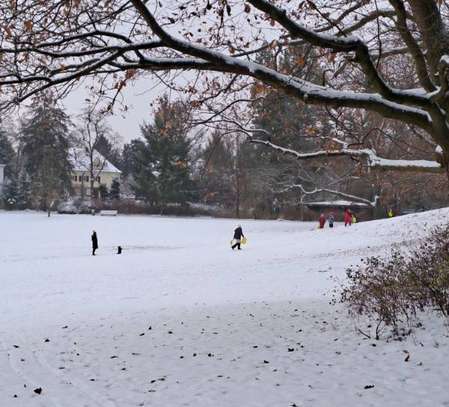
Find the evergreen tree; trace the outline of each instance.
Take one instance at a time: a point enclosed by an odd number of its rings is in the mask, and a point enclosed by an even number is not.
[[[218,132],[214,132],[201,155],[203,166],[201,173],[201,200],[206,203],[221,205],[225,207],[231,207],[234,205],[235,195],[233,178],[234,176],[234,158],[232,149],[230,143]]]
[[[8,135],[7,131],[0,127],[0,164],[6,164],[5,171],[5,177],[11,177],[13,172],[15,171],[15,166],[14,164],[16,155],[13,147]]]
[[[151,202],[154,197],[151,190],[155,187],[155,175],[153,174],[150,154],[146,144],[143,140],[135,139],[125,145],[122,154],[123,174],[130,182],[132,189],[138,198]]]
[[[266,130],[269,136],[262,132],[257,134],[255,138],[266,138],[275,144],[302,152],[308,152],[320,149],[322,142],[321,135],[328,135],[332,133],[328,113],[323,110],[313,109],[297,99],[273,89],[256,83],[251,90],[252,96],[256,101],[252,106],[253,123],[255,128]],[[313,160],[300,162],[291,157],[286,156],[264,146],[246,143],[241,146],[240,150],[243,157],[241,172],[244,183],[243,199],[249,207],[254,207],[258,213],[267,215],[273,211],[273,203],[276,199],[276,191],[283,190],[282,185],[299,183],[307,187],[313,188],[317,183],[329,179],[324,173],[323,161],[319,162]],[[301,47],[286,47],[278,57],[272,50],[268,50],[262,55],[260,63],[276,65],[284,72],[291,73],[301,78],[319,82],[322,75],[319,65],[310,65],[305,69],[305,59],[314,60],[313,50],[307,50]],[[295,201],[297,192],[293,191],[289,194]]]
[[[18,178],[16,172],[13,172],[9,177],[6,186],[5,186],[3,199],[7,208],[12,209],[26,209],[30,207],[31,203],[31,186],[27,176],[23,171]]]
[[[159,205],[164,205],[168,203],[179,203],[183,204],[187,201],[194,198],[195,194],[194,183],[191,176],[191,165],[189,153],[191,147],[186,125],[189,117],[188,107],[179,101],[171,103],[165,95],[159,101],[153,123],[146,123],[141,126],[141,130],[144,141],[134,143],[135,151],[132,152],[136,161],[132,166],[132,173],[134,184],[134,188],[137,195],[143,197],[149,202]]]
[[[54,201],[65,194],[70,188],[70,178],[71,166],[68,153],[69,145],[68,139],[71,122],[65,113],[51,98],[51,94],[45,94],[35,100],[28,116],[22,124],[22,133],[21,140],[26,172],[30,178],[33,195],[39,202],[41,207],[49,211]]]
[[[146,147],[144,141],[139,139],[133,139],[128,143],[124,145],[121,156],[120,160],[121,164],[122,175],[126,177],[134,175],[142,171],[144,164],[146,160],[142,154],[145,155],[146,153]]]
[[[267,130],[271,135],[271,141],[280,145],[300,151],[304,151],[316,147],[318,133],[325,131],[328,121],[327,113],[312,108],[297,99],[271,88],[256,84],[251,89],[252,96],[258,99],[253,106],[253,114],[255,127]],[[305,70],[305,57],[310,61],[317,60],[313,50],[308,50],[304,47],[286,47],[279,56],[272,50],[267,50],[262,56],[261,63],[277,64],[282,71],[316,83],[321,81],[322,72],[317,62],[309,64]],[[274,157],[280,157],[275,152]]]
[[[17,206],[20,209],[25,209],[31,206],[31,199],[32,193],[31,188],[31,184],[26,173],[22,171],[19,176],[18,183]]]
[[[110,199],[115,200],[120,200],[120,183],[118,179],[114,179],[111,185],[111,186],[109,194]]]
[[[14,173],[9,176],[8,181],[4,187],[3,194],[3,199],[6,209],[15,209],[18,207],[19,195],[18,182],[15,173]]]
[[[100,199],[104,201],[108,199],[109,195],[109,192],[107,188],[104,184],[100,184],[98,191]]]
[[[105,158],[115,166],[120,169],[122,167],[120,150],[114,144],[114,139],[109,133],[111,132],[106,132],[106,134],[100,134],[97,139],[95,145],[95,150],[97,151]]]

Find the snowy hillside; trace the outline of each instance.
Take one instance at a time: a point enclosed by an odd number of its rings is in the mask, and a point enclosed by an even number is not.
[[[285,221],[241,221],[248,243],[241,252],[232,251],[229,244],[236,221],[204,218],[192,219],[128,216],[104,217],[60,215],[49,219],[43,214],[0,212],[0,406],[46,407],[209,406],[404,406],[448,406],[449,342],[446,329],[433,319],[416,337],[403,342],[372,341],[356,333],[353,324],[342,307],[327,304],[336,279],[343,280],[346,267],[371,254],[387,253],[393,244],[412,243],[432,227],[448,218],[449,208],[387,220],[362,223],[346,229],[339,224],[333,229],[317,230],[316,224]],[[90,233],[97,230],[100,248],[97,257],[90,256]],[[121,256],[115,254],[118,244],[125,248]]]

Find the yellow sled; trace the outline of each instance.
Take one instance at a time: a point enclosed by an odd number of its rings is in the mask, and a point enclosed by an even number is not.
[[[240,239],[240,244],[243,245],[247,244],[247,239],[246,237],[242,237],[241,241]],[[233,239],[230,241],[230,245],[232,246],[238,241],[235,239]]]

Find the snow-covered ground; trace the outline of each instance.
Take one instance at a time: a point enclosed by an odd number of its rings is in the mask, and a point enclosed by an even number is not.
[[[386,253],[393,244],[412,242],[424,234],[429,227],[448,217],[448,209],[387,220],[363,223],[347,228],[338,224],[335,229],[316,230],[316,224],[284,221],[241,221],[248,243],[241,252],[232,251],[229,244],[236,221],[204,218],[191,219],[131,216],[105,217],[62,215],[47,218],[44,214],[0,212],[0,406],[46,407],[211,406],[349,406],[449,406],[449,341],[447,329],[433,318],[415,336],[401,342],[370,340],[359,334],[341,306],[329,306],[332,290],[344,276],[346,267],[371,254]],[[98,233],[100,249],[96,257],[90,256],[90,234],[94,228]],[[115,254],[117,244],[125,248],[121,256]]]

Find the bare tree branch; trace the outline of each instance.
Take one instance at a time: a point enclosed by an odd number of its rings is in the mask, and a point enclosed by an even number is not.
[[[306,190],[302,184],[294,184],[289,186],[278,192],[286,192],[291,190],[298,189],[305,195],[315,195],[319,193],[327,193],[348,199],[353,202],[358,202],[372,207],[376,207],[378,200],[378,196],[375,197],[374,201],[371,201],[365,198],[358,196],[331,189],[325,188],[315,188],[312,190]],[[303,202],[306,204],[308,202]]]
[[[435,90],[435,87],[429,76],[424,56],[416,41],[407,26],[407,14],[402,0],[389,0],[396,12],[397,16],[396,25],[401,36],[415,62],[417,70],[417,74],[422,85],[426,90],[430,92]]]
[[[356,149],[348,148],[346,143],[333,139],[334,142],[343,146],[339,149],[325,150],[321,150],[308,153],[303,153],[287,148],[282,147],[266,140],[250,138],[250,142],[263,145],[283,154],[291,156],[299,160],[304,160],[331,157],[340,157],[344,156],[351,157],[356,157],[365,159],[368,167],[373,169],[418,172],[442,173],[443,169],[439,163],[435,161],[421,160],[395,160],[378,157],[373,149]]]

